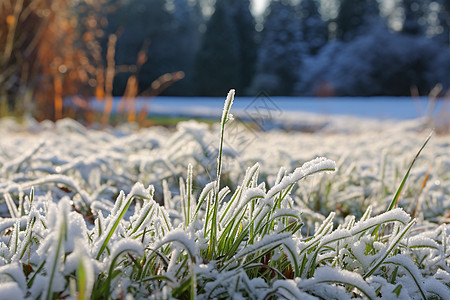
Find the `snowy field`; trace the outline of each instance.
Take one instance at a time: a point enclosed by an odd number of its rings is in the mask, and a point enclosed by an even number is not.
[[[423,117],[430,113],[436,115],[450,112],[450,106],[447,99],[439,99],[431,104],[428,97],[420,97],[416,98],[408,97],[325,97],[321,98],[313,97],[283,97],[271,96],[262,92],[254,97],[237,97],[237,101],[233,105],[233,111],[242,115],[259,109],[265,110],[270,109],[273,118],[279,118],[284,119],[293,113],[299,113],[318,114],[328,116],[348,116],[387,120],[385,119],[405,120]],[[137,111],[146,106],[153,114],[179,116],[193,116],[207,118],[220,118],[223,101],[223,97],[179,97],[160,96],[152,98],[140,97],[129,100],[134,103]],[[92,101],[92,108],[98,111],[103,111],[104,101]],[[117,111],[121,97],[114,98],[113,111]],[[66,103],[71,103],[69,98]]]
[[[328,116],[325,120],[309,114],[298,114],[286,119],[295,128],[295,120],[302,120],[301,128],[309,132],[265,130],[263,117],[248,120],[232,119],[224,111],[223,120],[212,126],[194,121],[179,123],[175,129],[156,127],[141,129],[129,124],[100,131],[86,128],[71,119],[39,123],[28,120],[22,125],[7,119],[0,120],[0,299],[55,299],[126,299],[209,298],[258,299],[282,298],[321,299],[380,298],[389,299],[450,299],[450,134],[434,134],[417,159],[395,205],[393,200],[412,161],[431,131],[425,120],[383,121]]]

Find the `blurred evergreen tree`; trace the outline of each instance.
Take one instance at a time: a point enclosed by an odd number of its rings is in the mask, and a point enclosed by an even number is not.
[[[379,18],[379,8],[377,0],[340,0],[340,4],[338,14],[335,20],[337,27],[337,33],[336,31],[337,38],[343,41],[350,41],[359,35],[370,30],[370,25],[375,19]]]
[[[200,45],[201,37],[200,27],[203,23],[203,19],[198,2],[190,2],[186,0],[173,0],[173,6],[170,11],[173,15],[174,26],[172,34],[168,37],[166,39],[165,43],[170,43],[171,47],[175,50],[173,61],[174,66],[170,72],[177,71],[184,71],[186,78],[175,84],[162,93],[167,94],[181,96],[185,96],[194,95],[195,91],[192,87],[193,79],[195,57]]]
[[[302,0],[297,7],[301,20],[301,29],[304,41],[307,43],[308,53],[309,55],[313,55],[317,54],[320,49],[328,42],[328,24],[323,20],[321,15],[319,11],[319,4],[317,0]]]
[[[442,36],[444,37],[444,40],[449,47],[450,45],[450,0],[440,0],[442,9],[441,11],[442,13],[440,18],[441,22],[440,23],[443,28]]]
[[[257,54],[257,50],[255,25],[255,21],[250,11],[250,0],[228,0],[228,4],[230,5],[231,15],[236,28],[237,38],[239,45],[239,56],[240,64],[239,69],[240,79],[236,87],[239,94],[244,94],[250,84],[255,71],[255,66]]]
[[[258,53],[257,68],[257,74],[254,79],[252,85],[253,93],[263,90],[273,95],[291,95],[295,84],[297,80],[297,69],[301,66],[302,56],[306,49],[302,35],[300,18],[296,13],[295,8],[289,3],[285,1],[272,1],[268,9],[268,13],[264,22],[263,39]]]
[[[401,4],[403,9],[403,18],[404,16],[403,23],[402,32],[406,34],[417,35],[421,35],[425,34],[427,21],[426,19],[428,11],[428,7],[429,1],[427,0],[402,0]]]
[[[217,0],[214,12],[207,23],[207,28],[205,33],[199,50],[197,54],[195,64],[194,83],[197,94],[201,96],[221,96],[226,95],[227,91],[231,88],[237,87],[241,81],[241,62],[238,34],[237,28],[234,21],[233,15],[227,0]]]
[[[367,34],[361,35],[351,42],[334,41],[327,44],[317,55],[306,60],[302,79],[297,87],[298,91],[304,94],[314,95],[318,94],[324,83],[332,90],[334,95],[341,96],[411,96],[411,87],[416,87],[421,95],[425,95],[438,83],[442,83],[446,89],[449,85],[448,72],[450,64],[450,55],[435,43],[424,37],[399,33],[391,30],[379,23]]]

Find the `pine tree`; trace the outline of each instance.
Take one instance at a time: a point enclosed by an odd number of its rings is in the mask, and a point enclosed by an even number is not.
[[[403,13],[404,17],[402,31],[404,33],[414,35],[421,35],[425,33],[426,29],[426,19],[428,0],[403,0],[402,3]]]
[[[239,68],[240,80],[236,88],[241,93],[245,93],[246,88],[250,85],[254,73],[257,54],[257,47],[255,39],[255,21],[250,11],[250,0],[227,0],[231,10],[231,14],[237,31],[237,35],[236,37],[239,44],[239,56],[240,64]]]
[[[442,37],[442,41],[445,45],[450,46],[450,0],[439,0],[441,9],[439,14],[440,26],[442,26],[442,31],[441,35]]]
[[[340,5],[338,15],[335,20],[337,27],[337,38],[344,41],[350,41],[363,32],[368,30],[370,24],[375,18],[379,17],[379,11],[378,2],[375,0],[340,0]]]
[[[315,0],[302,0],[297,7],[301,20],[301,29],[305,43],[307,43],[308,51],[307,51],[309,55],[314,55],[327,43],[328,39],[328,24],[323,20],[318,8],[319,3]]]
[[[199,47],[201,35],[199,28],[203,21],[201,14],[197,11],[198,7],[193,3],[189,4],[187,0],[173,0],[173,7],[170,11],[173,16],[173,31],[166,38],[166,42],[169,43],[176,53],[172,58],[172,67],[171,71],[183,71],[185,75],[184,79],[164,91],[163,94],[186,96],[193,95],[195,92],[193,88],[193,77],[195,56]]]
[[[302,51],[305,51],[302,34],[300,30],[300,19],[293,6],[287,3],[278,1],[272,1],[268,9],[270,12],[267,16],[264,22],[263,39],[258,53],[257,70],[258,75],[254,78],[252,86],[253,92],[264,90],[273,95],[290,95],[297,80],[297,70],[301,64]]]
[[[223,96],[231,88],[238,86],[240,81],[240,66],[241,62],[240,57],[239,44],[237,31],[229,5],[227,5],[227,0],[217,0],[214,11],[207,24],[207,28],[204,34],[202,42],[196,58],[194,74],[194,83],[197,94],[201,96]]]

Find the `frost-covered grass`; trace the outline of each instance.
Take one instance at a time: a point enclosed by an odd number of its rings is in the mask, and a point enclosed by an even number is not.
[[[129,126],[103,131],[89,130],[70,120],[21,126],[5,120],[1,122],[0,169],[0,299],[41,298],[113,299],[132,298],[234,298],[268,299],[272,298],[331,299],[365,298],[410,299],[447,299],[450,294],[450,252],[449,248],[450,178],[449,136],[433,136],[415,162],[399,197],[395,197],[413,159],[427,136],[416,123],[367,130],[365,134],[346,132],[342,134],[319,132],[308,134],[293,132],[258,132],[248,129],[235,131],[229,113],[234,93],[229,93],[221,123],[213,127],[195,122],[180,123],[174,131],[159,127],[138,130]],[[232,140],[237,133],[241,140]]]

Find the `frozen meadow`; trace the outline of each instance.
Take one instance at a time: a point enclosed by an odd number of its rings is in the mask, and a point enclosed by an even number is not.
[[[434,134],[415,162],[405,183],[404,179],[414,158],[431,132],[423,119],[395,122],[330,117],[318,126],[317,119],[305,116],[307,132],[274,130],[264,131],[254,122],[231,116],[234,92],[229,92],[221,121],[214,125],[192,121],[179,123],[175,128],[152,127],[139,129],[132,124],[101,130],[88,129],[73,120],[37,123],[27,119],[23,125],[7,119],[0,120],[0,299],[138,299],[199,298],[268,299],[277,298],[326,299],[375,298],[394,299],[449,299],[450,292],[450,134]]]

